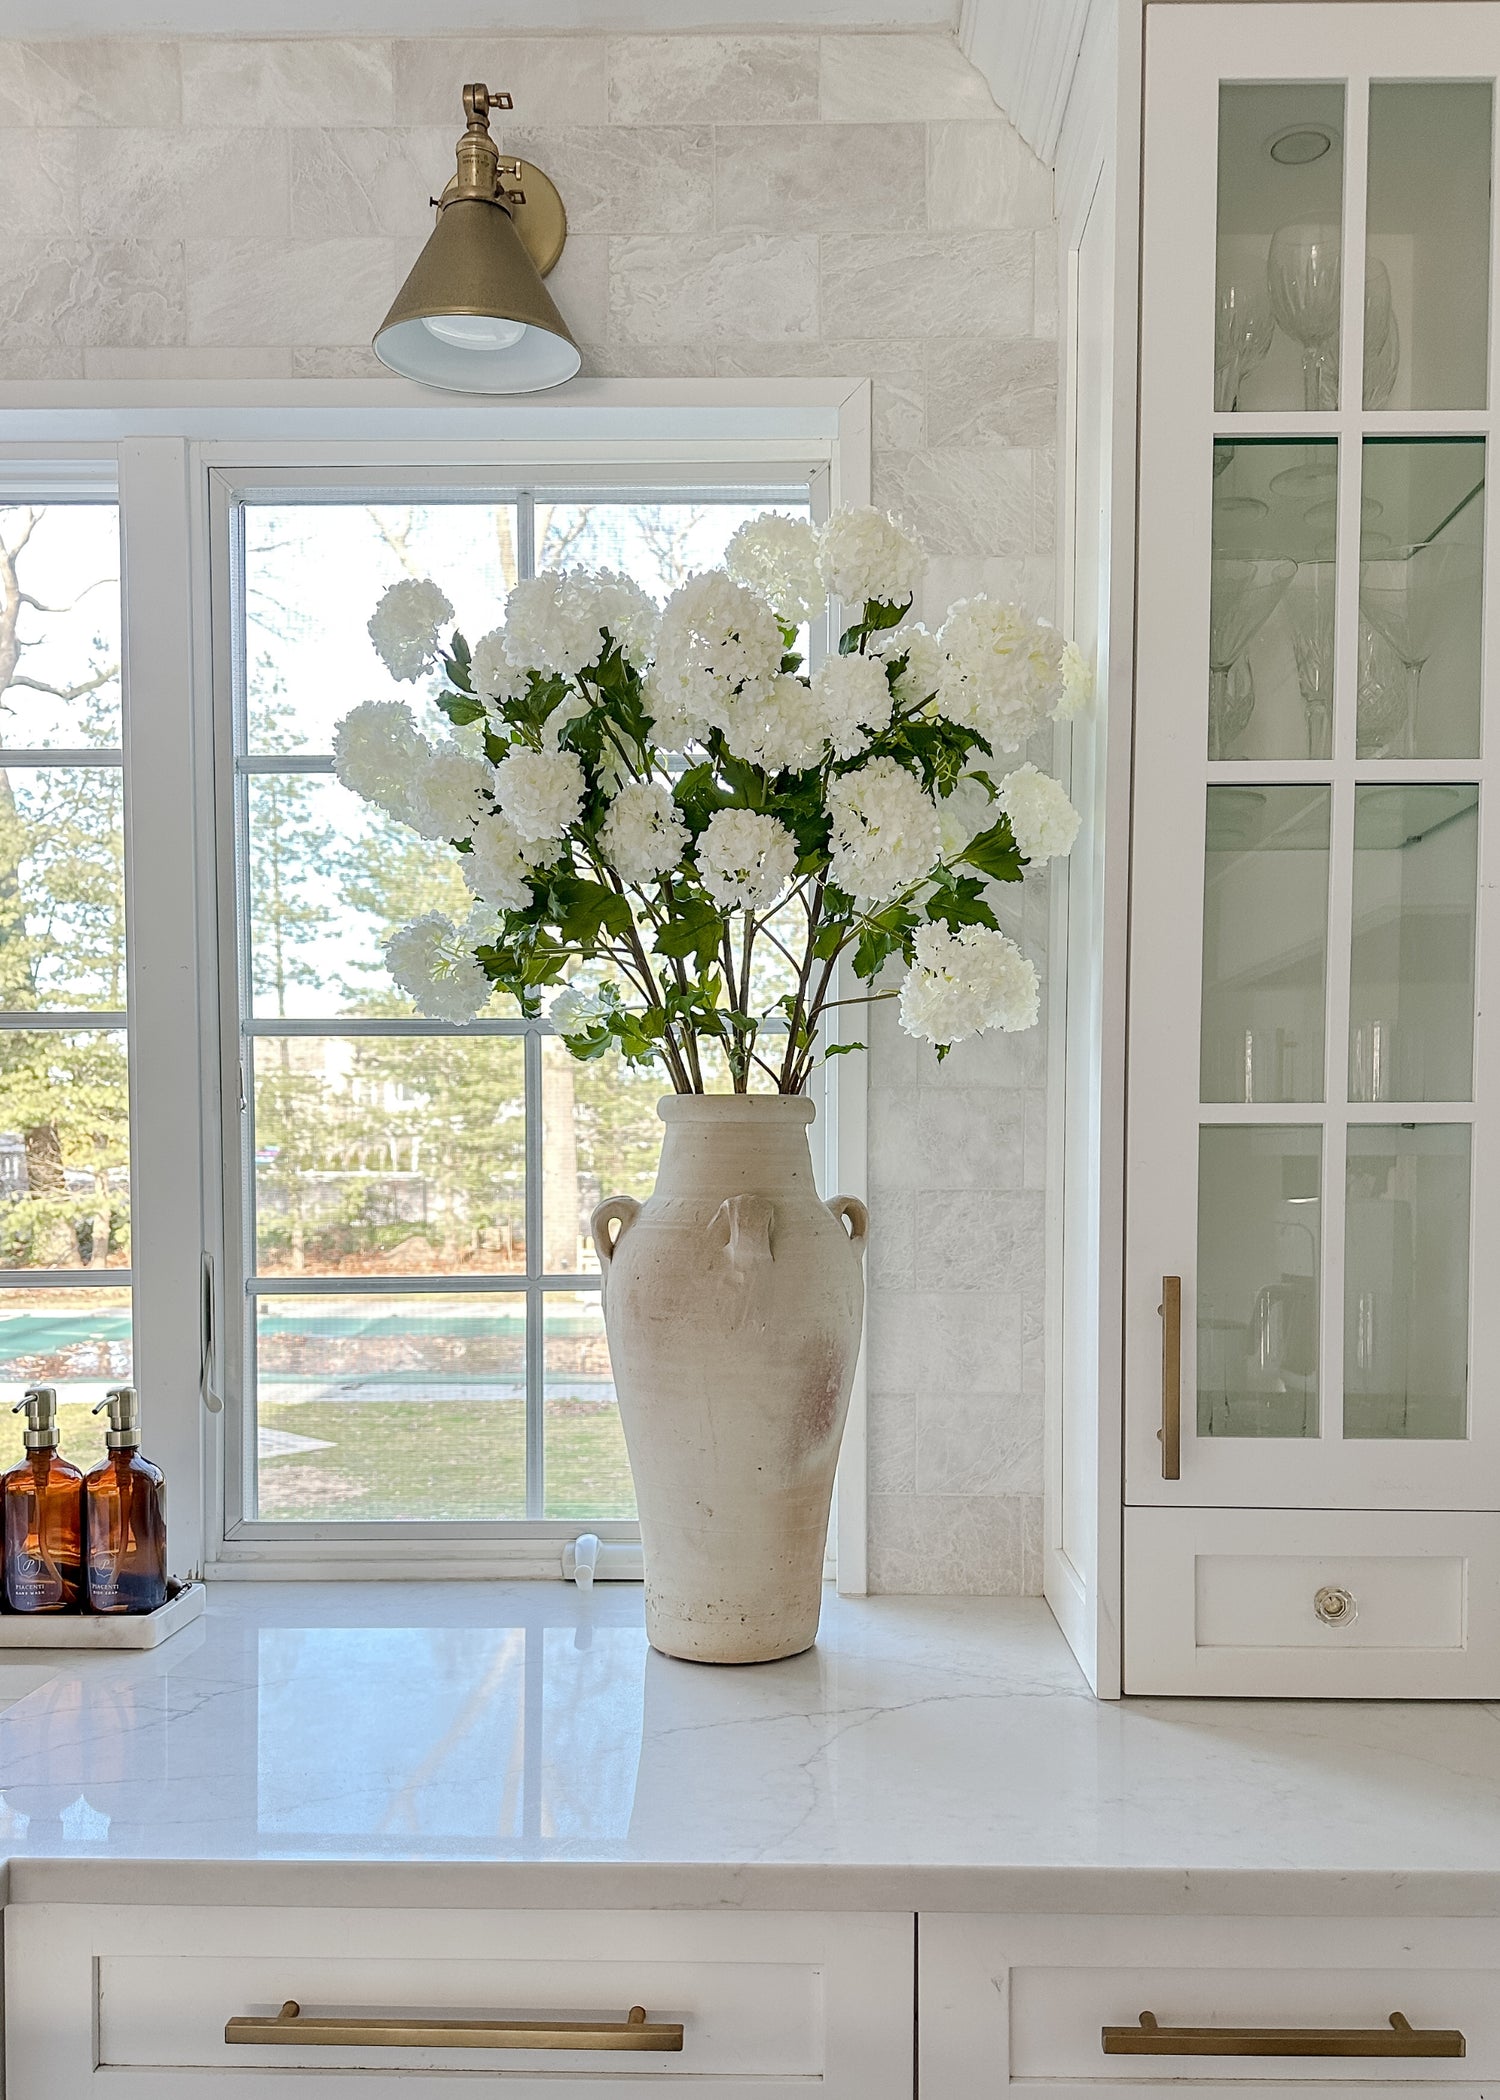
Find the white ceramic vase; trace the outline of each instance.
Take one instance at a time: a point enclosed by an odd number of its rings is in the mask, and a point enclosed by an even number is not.
[[[648,1639],[665,1654],[703,1662],[747,1663],[797,1654],[815,1641],[834,1472],[860,1344],[867,1214],[862,1203],[846,1196],[823,1202],[816,1193],[807,1138],[814,1106],[802,1097],[669,1095],[658,1104],[666,1130],[655,1191],[648,1201],[611,1197],[593,1211],[592,1230],[603,1273],[603,1312],[642,1526]]]

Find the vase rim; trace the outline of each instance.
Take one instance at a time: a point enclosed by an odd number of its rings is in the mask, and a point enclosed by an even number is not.
[[[815,1119],[815,1104],[804,1095],[718,1093],[714,1094],[673,1094],[660,1097],[657,1106],[658,1117],[665,1123],[719,1122],[738,1120],[780,1121],[791,1124],[808,1125]]]

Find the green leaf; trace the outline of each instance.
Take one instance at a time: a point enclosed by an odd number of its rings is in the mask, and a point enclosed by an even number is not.
[[[1008,818],[1002,816],[998,822],[972,840],[959,857],[962,863],[976,867],[993,880],[1008,881],[1021,881],[1027,863],[1017,847]]]
[[[705,898],[679,896],[674,901],[667,923],[657,931],[653,943],[655,952],[668,958],[679,959],[693,956],[701,967],[716,954],[725,930],[724,919]]]
[[[827,1046],[823,1053],[824,1059],[829,1059],[854,1052],[864,1051],[867,1046],[862,1042],[846,1042]]]
[[[597,943],[601,930],[616,938],[627,937],[633,927],[629,905],[623,896],[603,885],[574,876],[559,874],[552,877],[548,901],[563,941],[588,951]]]

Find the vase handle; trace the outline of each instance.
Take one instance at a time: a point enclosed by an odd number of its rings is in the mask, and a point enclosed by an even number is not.
[[[616,1196],[605,1200],[595,1207],[590,1218],[590,1231],[600,1262],[602,1276],[607,1276],[622,1237],[641,1210],[641,1202],[627,1196]],[[612,1222],[617,1227],[612,1234],[609,1229]]]
[[[726,1199],[715,1215],[711,1228],[719,1244],[726,1247],[730,1264],[735,1270],[743,1272],[773,1258],[771,1236],[775,1215],[774,1202],[762,1196],[743,1194]]]
[[[861,1200],[850,1196],[838,1196],[828,1200],[825,1207],[847,1228],[850,1243],[862,1259],[868,1235],[868,1209]]]

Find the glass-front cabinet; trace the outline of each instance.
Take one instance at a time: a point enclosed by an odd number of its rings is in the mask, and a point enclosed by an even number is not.
[[[1490,454],[1497,438],[1494,169],[1500,8],[1474,5],[1185,5],[1148,10],[1144,159],[1138,610],[1131,915],[1126,1340],[1126,1689],[1500,1696],[1500,1045],[1489,987],[1500,982],[1500,778]]]

